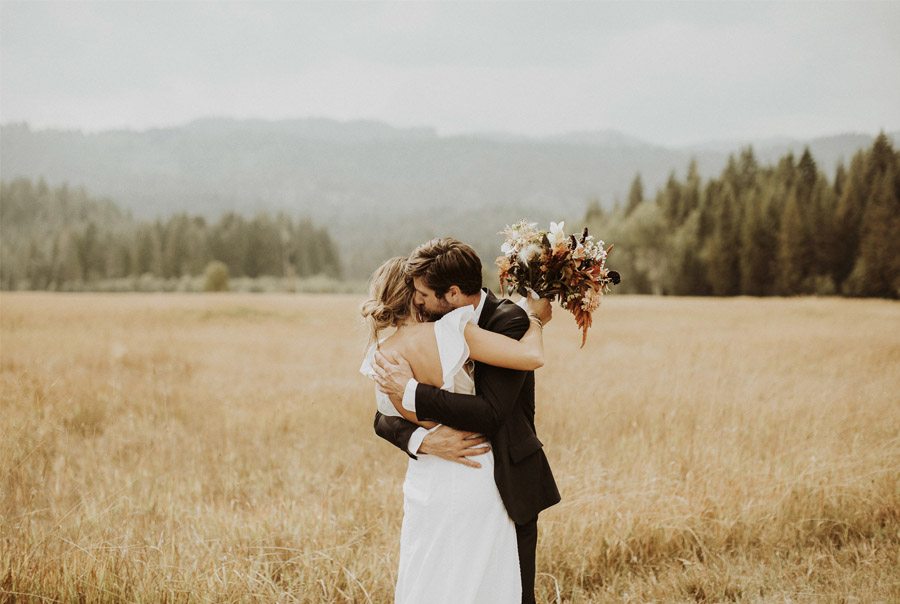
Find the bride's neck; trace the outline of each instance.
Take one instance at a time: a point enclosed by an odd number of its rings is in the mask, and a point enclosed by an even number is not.
[[[396,325],[397,330],[399,331],[405,328],[416,324],[417,322],[411,317],[409,317],[402,321],[403,322],[398,322]]]

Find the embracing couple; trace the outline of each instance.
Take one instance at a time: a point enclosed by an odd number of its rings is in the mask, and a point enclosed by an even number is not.
[[[404,511],[395,602],[406,604],[432,603],[475,604],[533,602],[538,513],[561,499],[535,428],[535,369],[543,364],[542,325],[552,318],[549,301],[525,299],[520,306],[482,289],[482,262],[470,245],[445,237],[421,245],[407,258],[399,257],[386,261],[373,275],[369,299],[361,309],[371,328],[371,345],[360,371],[377,382],[375,432],[410,456],[404,487]],[[389,327],[397,328],[386,338],[381,332]]]

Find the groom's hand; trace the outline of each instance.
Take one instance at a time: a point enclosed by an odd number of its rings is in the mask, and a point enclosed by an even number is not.
[[[491,450],[487,438],[480,434],[456,430],[447,426],[441,425],[426,435],[417,452],[435,456],[475,468],[480,468],[481,464],[468,458],[486,453]]]
[[[401,401],[408,381],[414,377],[409,363],[401,356],[392,352],[385,354],[378,350],[375,355],[375,378],[380,390],[389,396],[392,400]]]

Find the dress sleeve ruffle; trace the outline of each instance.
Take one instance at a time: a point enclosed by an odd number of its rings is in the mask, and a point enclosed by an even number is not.
[[[374,365],[374,358],[377,348],[376,344],[371,344],[368,349],[359,370],[361,374],[373,380],[375,376]]]
[[[384,415],[391,416],[402,417],[391,402],[388,396],[376,388],[375,390],[376,406],[377,410]],[[374,380],[375,376],[374,363],[374,358],[377,348],[374,343],[368,349],[359,370],[362,375]]]
[[[469,357],[469,348],[464,335],[465,327],[475,317],[475,311],[472,306],[468,305],[449,312],[435,323],[435,333],[442,369],[443,389],[453,388],[454,377],[463,367]]]

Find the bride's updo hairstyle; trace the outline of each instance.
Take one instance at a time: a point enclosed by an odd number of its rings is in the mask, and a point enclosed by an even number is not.
[[[378,333],[387,327],[396,326],[411,316],[414,291],[408,286],[406,277],[407,263],[407,258],[398,256],[390,259],[385,262],[374,272],[370,282],[369,293],[370,299],[362,304],[361,313],[370,328],[370,343],[378,341]]]

